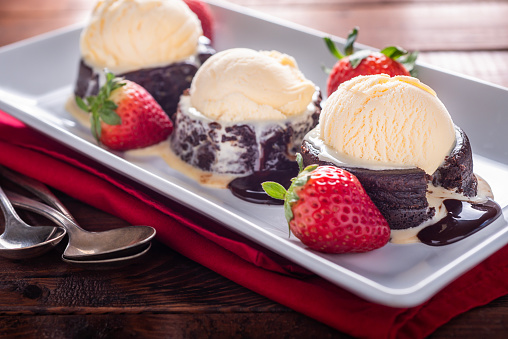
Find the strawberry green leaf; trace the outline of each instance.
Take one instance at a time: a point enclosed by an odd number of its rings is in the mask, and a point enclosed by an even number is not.
[[[332,70],[333,69],[326,66],[323,64],[322,63],[321,68],[324,73],[329,75],[331,72]]]
[[[103,105],[104,108],[114,110],[118,107],[113,101],[109,100],[108,100],[104,102]]]
[[[412,52],[400,57],[398,61],[404,65],[406,69],[410,72],[412,76],[416,77],[417,73],[415,67],[416,60],[418,56],[418,52],[416,51]]]
[[[299,172],[300,174],[303,170],[303,158],[301,154],[299,153],[296,154],[296,160],[299,168]]]
[[[122,123],[121,117],[113,110],[104,108],[99,111],[100,115],[100,117],[106,124],[111,125],[118,125]]]
[[[299,175],[293,182],[293,186],[295,187],[299,187],[303,186],[307,183],[310,178],[310,176],[308,175],[304,175],[307,173],[301,172],[305,174],[303,175]]]
[[[395,46],[390,46],[381,50],[380,52],[389,58],[395,60],[400,57],[407,54],[408,52],[405,50],[399,47]]]
[[[286,195],[286,190],[283,186],[278,183],[270,181],[266,182],[264,182],[261,184],[264,191],[271,197],[277,199],[284,200]]]
[[[100,120],[98,116],[91,115],[90,117],[91,121],[91,131],[93,136],[98,140],[99,140],[101,133],[101,125]]]
[[[323,38],[330,52],[339,60],[343,58],[344,56],[337,48],[333,41],[328,37],[325,37]]]
[[[85,98],[87,104],[88,102],[88,108],[87,112],[91,112],[92,107],[96,106],[97,98],[93,96],[92,96]]]
[[[78,96],[75,96],[75,101],[78,107],[84,111],[88,111],[88,105],[84,102],[82,98]]]
[[[291,185],[286,194],[284,205],[284,209],[285,217],[287,221],[289,226],[290,221],[293,219],[294,215],[292,209],[292,207],[299,199],[298,195],[294,192],[295,185]]]
[[[358,35],[359,28],[358,27],[354,27],[352,31],[349,34],[346,41],[344,49],[346,56],[353,54],[354,48],[354,44]]]
[[[285,217],[288,223],[288,227],[290,222],[293,219],[294,215],[292,211],[292,202],[290,205],[290,203],[286,201],[284,205],[284,211]],[[297,198],[296,201],[298,200]]]
[[[373,51],[367,50],[361,50],[349,56],[349,61],[351,65],[351,66],[354,70],[360,64],[362,60],[368,57],[372,52]]]
[[[303,171],[303,172],[308,173],[309,173],[315,170],[318,166],[317,164],[311,164],[313,165],[308,165]]]

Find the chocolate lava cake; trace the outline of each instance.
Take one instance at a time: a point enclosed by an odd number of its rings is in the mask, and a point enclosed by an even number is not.
[[[384,216],[392,229],[405,229],[417,226],[434,216],[435,212],[434,208],[430,208],[426,197],[428,181],[436,186],[455,191],[469,197],[477,195],[477,179],[473,172],[472,152],[469,141],[465,133],[459,127],[455,126],[456,138],[456,143],[450,154],[432,176],[426,174],[423,170],[418,168],[410,169],[376,170],[350,166],[345,163],[327,161],[320,157],[323,145],[319,145],[310,138],[306,137],[302,143],[301,152],[305,166],[312,164],[329,165],[340,167],[354,174],[359,180],[372,200]]]
[[[200,37],[198,51],[196,57],[192,57],[183,61],[174,63],[161,67],[142,69],[116,75],[141,85],[156,99],[166,113],[170,116],[176,111],[181,94],[190,87],[191,81],[201,64],[216,52],[210,45],[210,40],[205,37]],[[100,73],[90,67],[82,60],[80,62],[78,76],[74,91],[75,95],[83,98],[89,96],[97,94],[101,85],[99,83]]]
[[[190,99],[188,92],[184,93],[177,112],[174,116],[174,130],[171,137],[171,148],[182,160],[199,169],[209,172],[242,176],[251,174],[255,172],[271,170],[287,170],[296,166],[294,158],[306,133],[317,125],[321,109],[320,103],[322,99],[320,90],[316,90],[313,99],[314,110],[309,110],[297,118],[281,122],[248,122],[223,124],[205,117],[188,106]]]

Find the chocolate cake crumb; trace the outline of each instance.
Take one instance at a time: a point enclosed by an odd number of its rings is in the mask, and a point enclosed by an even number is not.
[[[455,190],[459,193],[461,193],[469,197],[477,196],[477,189],[478,183],[473,171],[472,151],[468,137],[462,129],[456,127],[456,134],[457,144],[452,151],[449,157],[447,157],[443,165],[438,168],[432,177],[432,181],[435,186],[441,186],[447,189]]]
[[[308,118],[296,123],[286,122],[273,124],[262,131],[258,131],[257,136],[254,125],[246,123],[241,123],[224,126],[217,122],[204,119],[195,118],[178,108],[178,112],[174,117],[174,130],[171,137],[171,148],[182,160],[202,170],[219,173],[243,175],[251,174],[256,171],[277,170],[286,170],[295,168],[297,165],[293,158],[305,134],[317,124],[319,118],[321,97],[319,90],[315,96],[315,109]],[[219,151],[226,147],[233,147],[234,156],[219,159]]]

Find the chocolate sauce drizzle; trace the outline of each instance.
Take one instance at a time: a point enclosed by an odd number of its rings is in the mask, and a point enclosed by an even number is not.
[[[491,223],[501,215],[501,208],[496,202],[489,200],[483,204],[478,204],[452,199],[444,200],[444,204],[448,211],[447,216],[436,223],[421,230],[418,234],[418,238],[423,243],[432,246],[441,246],[453,243],[463,239],[475,233]]]
[[[489,199],[486,203],[478,204],[452,199],[446,199],[444,204],[448,212],[446,217],[434,224],[426,227],[419,232],[417,236],[422,243],[432,246],[441,246],[451,244],[463,239],[475,233],[488,225],[498,218],[501,214],[501,207],[495,202]],[[279,205],[283,205],[283,200],[274,199],[267,195],[262,188],[261,183],[267,181],[274,181],[280,183],[287,189],[291,183],[291,179],[297,175],[298,170],[287,170],[283,171],[260,171],[248,176],[235,179],[229,183],[228,187],[235,196],[246,201],[259,204]]]
[[[291,183],[291,178],[295,177],[298,173],[298,169],[288,169],[290,170],[267,171],[263,171],[255,172],[248,176],[237,178],[229,183],[228,187],[233,194],[234,195],[239,198],[246,201],[259,204],[282,205],[285,201],[272,198],[265,193],[261,185],[264,181],[272,181],[277,182],[284,186],[287,190]]]

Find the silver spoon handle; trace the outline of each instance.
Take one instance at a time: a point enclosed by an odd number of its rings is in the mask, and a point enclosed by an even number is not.
[[[0,174],[7,179],[20,186],[26,189],[44,201],[58,210],[77,225],[76,221],[67,209],[51,191],[42,183],[38,181],[28,177],[21,174],[15,173],[9,170],[4,167],[0,166]]]
[[[74,226],[71,221],[67,219],[67,217],[58,211],[46,205],[39,202],[23,196],[13,192],[7,191],[5,193],[12,202],[13,205],[44,216],[55,223],[62,226],[67,230],[68,229],[72,230]]]
[[[0,207],[3,213],[6,223],[5,222],[6,227],[12,224],[12,220],[19,220],[19,218],[15,210],[3,189],[0,186]]]

